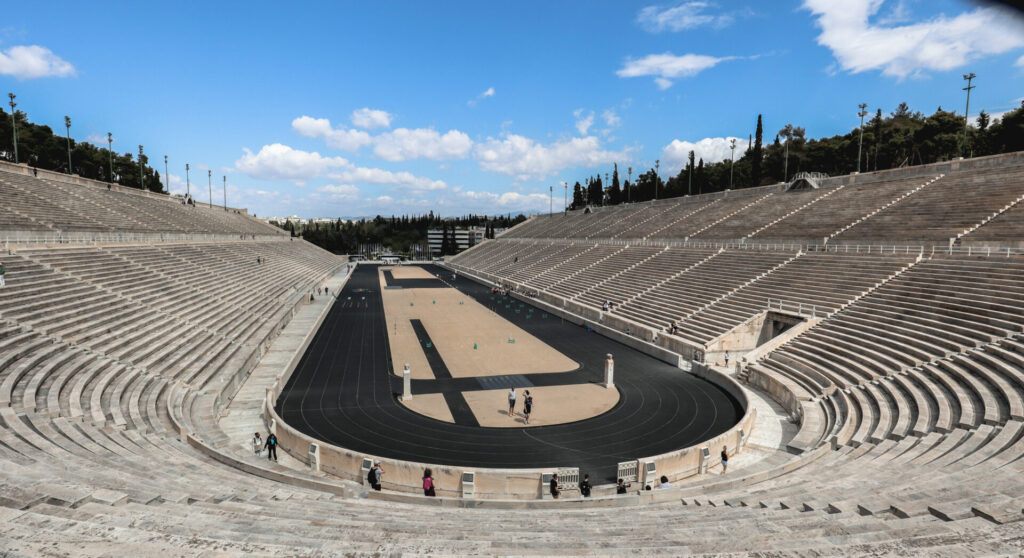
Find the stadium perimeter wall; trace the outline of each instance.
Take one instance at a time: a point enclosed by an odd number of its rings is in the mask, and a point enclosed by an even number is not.
[[[405,461],[367,454],[327,443],[302,433],[289,425],[276,413],[275,404],[281,389],[288,381],[333,304],[333,301],[322,313],[291,361],[273,386],[268,387],[264,406],[265,418],[269,428],[278,438],[280,448],[309,467],[313,461],[310,450],[315,443],[319,453],[319,471],[339,478],[363,483],[365,473],[362,469],[364,459],[379,460],[385,472],[382,483],[385,489],[408,494],[420,494],[423,469],[431,467],[440,497],[463,498],[462,474],[469,471],[475,474],[473,499],[520,500],[537,500],[543,498],[547,488],[542,481],[542,474],[553,472],[557,466],[572,467],[567,463],[544,469],[512,469],[478,468]],[[732,454],[741,450],[756,422],[756,412],[743,388],[731,378],[710,369],[703,368],[692,372],[725,390],[737,399],[744,410],[742,419],[727,431],[707,441],[659,455],[639,457],[640,462],[654,461],[658,475],[665,475],[674,481],[696,476],[703,461],[701,449],[708,446],[712,458],[706,463],[709,467],[718,463],[716,447],[727,446]],[[608,331],[609,337],[677,366],[681,363],[678,355],[594,323],[596,332]],[[526,303],[537,304],[536,300],[523,298]],[[472,276],[474,280],[487,283]]]

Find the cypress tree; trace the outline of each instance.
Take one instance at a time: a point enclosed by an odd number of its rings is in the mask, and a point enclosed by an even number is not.
[[[761,181],[762,175],[763,147],[763,138],[762,115],[758,114],[754,145],[752,153],[751,172],[752,186],[759,186]]]

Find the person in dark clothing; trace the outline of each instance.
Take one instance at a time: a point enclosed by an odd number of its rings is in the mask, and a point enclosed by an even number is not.
[[[586,498],[589,498],[591,494],[591,484],[589,478],[589,474],[585,474],[583,480],[579,483],[579,487],[581,495]]]
[[[631,483],[625,483],[623,478],[619,478],[617,483],[616,492],[618,494],[626,494],[628,489],[631,485]]]
[[[725,474],[727,469],[728,460],[728,456],[727,447],[723,446],[720,456],[721,458],[722,470],[721,474]]]
[[[434,481],[432,477],[432,473],[431,469],[427,468],[424,472],[423,481],[423,485],[424,495],[432,497],[436,495]]]
[[[381,484],[383,472],[380,461],[376,461],[373,468],[370,471],[368,475],[368,480],[372,488],[377,491],[381,491]]]
[[[560,494],[560,490],[558,486],[558,475],[553,473],[551,480],[549,484],[549,489],[551,494],[554,499],[558,499]]]
[[[268,450],[268,460],[272,459],[276,462],[278,459],[276,454],[277,440],[276,436],[272,433],[270,433],[267,438],[264,448]]]

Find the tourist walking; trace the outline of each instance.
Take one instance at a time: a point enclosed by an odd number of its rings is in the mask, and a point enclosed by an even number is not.
[[[625,483],[623,478],[619,478],[617,482],[616,491],[617,494],[627,494],[627,488],[631,487],[631,483]]]
[[[533,403],[533,399],[531,394],[530,394],[529,390],[525,390],[524,397],[524,423],[529,424],[530,417],[532,412]]]
[[[434,480],[432,477],[432,472],[430,468],[426,468],[424,472],[423,477],[423,487],[424,495],[431,497],[436,496],[435,489]]]
[[[254,434],[252,442],[253,449],[256,456],[260,456],[263,448],[264,443],[259,433],[258,432]]]
[[[723,446],[721,453],[722,474],[725,474],[727,469],[728,457],[727,447]]]
[[[515,388],[511,387],[508,393],[508,398],[509,408],[508,413],[510,417],[514,416],[514,411],[516,400],[516,395]]]
[[[273,459],[275,462],[278,461],[276,450],[278,442],[276,436],[272,433],[270,433],[267,438],[265,443],[264,448],[268,450],[268,460]]]
[[[376,461],[373,468],[369,472],[368,477],[368,481],[373,489],[373,490],[380,491],[381,487],[382,476],[384,472],[381,467],[380,461]]]
[[[581,495],[585,498],[589,498],[591,495],[591,484],[589,478],[589,474],[585,474],[583,480],[579,483],[579,487]]]
[[[560,494],[560,490],[558,484],[558,477],[557,473],[553,474],[549,484],[550,493],[554,499],[558,499]]]
[[[5,285],[5,278],[6,268],[5,264],[1,261],[0,262],[0,288],[3,288]]]

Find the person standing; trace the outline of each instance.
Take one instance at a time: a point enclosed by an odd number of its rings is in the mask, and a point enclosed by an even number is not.
[[[553,474],[549,484],[550,493],[554,499],[558,499],[560,494],[560,490],[558,484],[558,477],[557,473]]]
[[[5,277],[6,269],[5,265],[1,260],[0,262],[0,288],[3,288],[5,285]]]
[[[721,474],[725,474],[727,469],[728,456],[727,447],[723,446],[720,456],[721,458],[722,470]]]
[[[515,388],[511,387],[508,393],[508,398],[509,408],[508,413],[510,417],[514,416],[514,411],[516,400],[516,395]]]
[[[579,487],[581,495],[585,498],[589,498],[591,495],[591,484],[589,478],[589,474],[585,474],[583,480],[579,483]]]
[[[724,356],[725,366],[728,367],[729,359],[729,354],[727,350],[724,354]]]
[[[277,442],[276,436],[272,433],[270,433],[263,448],[268,450],[268,460],[272,459],[276,462],[278,460],[276,452]]]
[[[627,494],[627,488],[631,487],[631,483],[625,483],[623,478],[619,478],[617,482],[616,491],[617,494]]]
[[[368,479],[370,483],[372,488],[377,491],[381,491],[382,476],[384,473],[381,467],[380,461],[376,461],[373,468],[370,470]]]
[[[258,432],[254,434],[252,442],[253,449],[256,456],[260,456],[263,448],[263,440]]]
[[[530,394],[529,390],[525,390],[524,397],[524,420],[525,424],[529,424],[530,417],[532,412],[533,403],[533,399],[531,394]]]
[[[657,488],[662,489],[669,488],[673,487],[672,486],[667,477],[668,476],[662,475],[660,478],[660,483]]]
[[[432,477],[432,470],[428,468],[424,470],[423,481],[423,485],[424,495],[427,496],[432,497],[436,496],[434,481]]]

